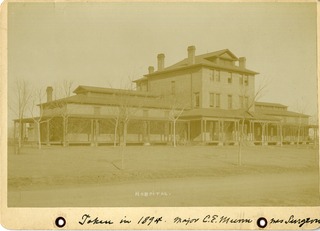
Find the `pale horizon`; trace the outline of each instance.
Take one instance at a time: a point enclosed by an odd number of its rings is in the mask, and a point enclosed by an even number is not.
[[[228,49],[239,57],[246,56],[248,69],[259,72],[256,78],[256,89],[261,79],[265,79],[268,83],[266,91],[258,101],[280,103],[289,106],[288,110],[296,111],[303,106],[303,113],[313,116],[317,113],[317,96],[316,3],[142,3],[9,3],[8,38],[8,67],[9,103],[12,98],[13,80],[18,79],[25,79],[35,88],[44,90],[48,86],[55,86],[65,80],[74,81],[73,90],[79,85],[122,88],[129,79],[138,79],[147,73],[148,66],[157,66],[157,53],[165,53],[165,66],[169,66],[187,57],[187,46],[195,45],[197,55],[224,49]],[[8,122],[14,117],[9,110]]]

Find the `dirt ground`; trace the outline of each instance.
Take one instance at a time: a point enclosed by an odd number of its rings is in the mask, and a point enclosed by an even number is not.
[[[320,205],[319,194],[319,168],[318,149],[306,146],[287,146],[283,147],[269,146],[244,147],[242,153],[242,165],[238,166],[238,147],[234,146],[219,147],[215,146],[182,146],[174,148],[170,146],[94,147],[66,147],[46,146],[40,150],[30,147],[24,147],[20,154],[14,154],[12,146],[8,148],[8,205],[14,207],[47,207],[124,206],[292,206],[301,206]]]

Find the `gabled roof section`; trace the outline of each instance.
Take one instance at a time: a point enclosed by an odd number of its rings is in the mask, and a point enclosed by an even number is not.
[[[229,49],[225,49],[217,51],[197,56],[203,59],[208,59],[216,57],[220,57],[229,59],[235,61],[239,60],[238,59],[238,57],[233,54]],[[228,56],[225,56],[226,55]]]

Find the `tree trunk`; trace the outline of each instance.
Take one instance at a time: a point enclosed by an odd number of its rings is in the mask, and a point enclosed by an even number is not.
[[[301,122],[301,116],[299,119],[298,133],[297,142],[297,146],[299,146],[300,138]]]
[[[282,125],[280,125],[279,127],[280,129],[280,133],[279,131],[280,135],[280,145],[282,148],[283,144],[283,136],[282,132],[283,134],[282,129]]]
[[[239,144],[238,155],[238,165],[241,166],[242,164],[242,148],[244,133],[244,120],[245,120],[243,117],[242,122],[240,136]]]

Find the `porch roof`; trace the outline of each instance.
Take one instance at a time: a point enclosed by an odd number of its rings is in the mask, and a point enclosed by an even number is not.
[[[297,117],[301,117],[306,118],[311,116],[301,113],[295,112],[284,110],[273,110],[267,109],[265,110],[257,109],[255,110],[262,114],[273,116],[282,116]]]
[[[198,118],[205,117],[221,118],[234,119],[241,119],[245,116],[245,119],[258,120],[275,121],[279,121],[280,119],[275,117],[256,112],[248,112],[244,110],[239,109],[231,110],[220,109],[206,108],[201,108],[197,109],[193,109],[186,111],[182,113],[181,118],[185,118],[198,117]]]

